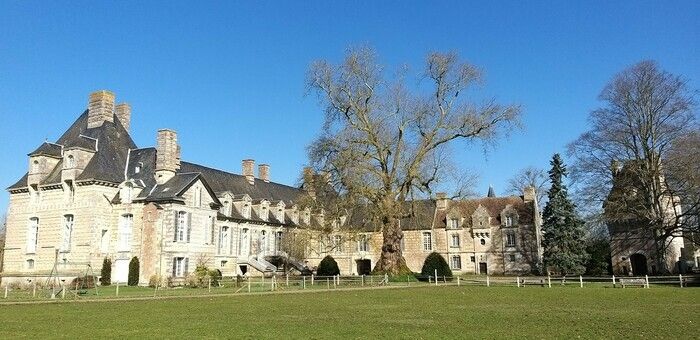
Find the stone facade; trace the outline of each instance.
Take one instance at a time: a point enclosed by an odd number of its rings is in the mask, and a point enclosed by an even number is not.
[[[381,233],[376,229],[356,228],[352,219],[347,219],[338,232],[327,234],[317,231],[324,220],[323,211],[314,212],[299,205],[303,197],[315,197],[314,192],[270,181],[270,165],[261,164],[255,177],[255,160],[243,160],[240,175],[182,161],[176,131],[165,129],[157,131],[156,147],[138,148],[129,135],[131,108],[128,104],[115,105],[115,95],[108,91],[98,91],[90,95],[88,107],[56,143],[44,143],[29,155],[29,172],[7,189],[10,194],[3,274],[6,280],[51,276],[72,277],[85,274],[90,269],[98,276],[104,257],[113,260],[112,281],[126,282],[130,258],[138,257],[140,262],[140,285],[156,278],[181,281],[200,264],[221,271],[223,275],[271,275],[289,271],[296,273],[315,267],[324,256],[331,255],[336,259],[343,275],[367,273],[376,264],[381,248]],[[492,197],[470,200],[450,200],[443,197],[415,202],[422,212],[416,218],[401,220],[404,231],[403,252],[409,268],[419,272],[426,256],[434,250],[442,254],[457,273],[524,273],[532,270],[539,259],[539,214],[536,200],[527,193],[521,197]],[[274,265],[281,257],[286,264]]]

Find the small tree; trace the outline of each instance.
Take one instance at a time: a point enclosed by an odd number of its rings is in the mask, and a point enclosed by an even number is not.
[[[139,274],[140,266],[138,257],[134,256],[131,260],[129,264],[128,281],[128,285],[130,286],[134,286],[138,285],[139,279]]]
[[[106,257],[103,261],[103,265],[102,265],[100,281],[101,285],[106,286],[110,285],[111,283],[111,270],[112,264],[110,259]]]
[[[426,258],[423,265],[421,272],[421,276],[426,277],[435,275],[436,271],[438,276],[444,276],[451,277],[452,273],[450,268],[446,261],[440,254],[436,252],[431,252]]]
[[[328,255],[328,256],[324,257],[320,263],[317,269],[317,276],[330,276],[339,275],[340,273],[337,263],[332,256]]]
[[[584,222],[576,215],[575,206],[569,199],[567,189],[561,180],[567,175],[567,171],[559,154],[555,154],[551,162],[552,167],[549,172],[551,187],[548,193],[548,201],[543,212],[543,223],[542,227],[543,237],[542,245],[544,249],[543,260],[546,268],[551,269],[563,275],[584,273],[588,255],[585,248],[586,244],[584,240]]]

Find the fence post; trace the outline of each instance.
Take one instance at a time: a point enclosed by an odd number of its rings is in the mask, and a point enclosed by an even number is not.
[[[385,273],[384,278],[384,285],[387,286],[388,286],[388,274]]]
[[[683,286],[683,281],[682,274],[679,274],[679,282],[681,289]]]
[[[407,286],[410,286],[410,277],[411,276],[407,275]]]
[[[330,281],[328,277],[327,278],[327,289],[330,289]]]
[[[121,282],[117,282],[116,287],[116,291],[115,296],[118,297],[119,293],[119,283]]]
[[[583,288],[583,282],[582,277],[583,276],[579,275],[580,287]]]
[[[486,283],[487,287],[490,287],[490,280],[488,274],[486,277]]]
[[[516,281],[517,287],[520,287],[520,283],[519,276],[516,276]]]
[[[36,279],[35,277],[33,284],[33,291],[32,295],[34,299],[36,296]]]
[[[548,288],[551,288],[551,277],[549,273],[548,274],[547,278],[548,284]]]
[[[5,287],[4,298],[7,299],[8,297],[8,286],[6,283]]]
[[[65,294],[66,290],[65,288],[65,284],[63,281],[62,286],[62,299],[65,299]]]
[[[646,288],[649,288],[649,280],[648,275],[645,275],[645,284]]]
[[[373,277],[374,276],[370,275],[370,285],[373,285]]]
[[[290,275],[286,274],[286,279],[285,277],[286,281],[285,279],[286,283],[286,286],[289,286],[289,276]]]
[[[334,280],[334,289],[337,288],[338,282],[337,283],[338,279],[338,276],[336,275],[333,276]]]
[[[438,283],[437,269],[434,270],[435,276],[435,284],[437,287]]]
[[[364,288],[365,275],[364,273],[361,278],[361,286],[363,286]]]
[[[457,285],[460,286],[460,278],[461,277],[457,276]]]
[[[613,288],[616,288],[616,282],[615,275],[612,275],[612,278]]]
[[[311,274],[311,284],[313,287],[314,283],[314,276],[315,275]]]
[[[248,293],[252,292],[251,291],[251,279],[252,279],[249,275],[248,280]]]
[[[211,277],[209,277],[208,280],[208,291],[210,294],[211,290]]]
[[[303,288],[305,291],[306,287],[306,284],[305,275],[303,278]]]

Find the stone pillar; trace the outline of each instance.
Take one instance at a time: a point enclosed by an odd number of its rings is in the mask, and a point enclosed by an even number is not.
[[[258,178],[266,182],[270,182],[270,166],[267,164],[260,164],[258,167]]]
[[[94,128],[102,126],[105,121],[113,122],[115,97],[114,93],[107,90],[102,90],[91,93],[89,96],[88,109],[88,121],[87,128]]]
[[[254,177],[255,179],[254,173],[255,161],[252,159],[246,159],[242,161],[242,172],[243,176],[245,176],[247,180],[251,185],[254,184]]]
[[[121,103],[115,106],[115,114],[119,121],[128,133],[130,129],[131,106],[127,103]]]
[[[173,177],[180,168],[180,149],[177,143],[177,134],[175,131],[168,129],[158,129],[157,141],[156,172],[156,179],[158,184],[163,184]]]

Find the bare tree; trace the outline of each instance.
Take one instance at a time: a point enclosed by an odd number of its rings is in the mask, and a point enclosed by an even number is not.
[[[591,128],[568,147],[575,160],[572,176],[579,186],[581,199],[589,206],[601,207],[606,200],[605,217],[608,224],[634,221],[634,225],[646,230],[653,236],[655,243],[657,264],[662,271],[667,270],[663,260],[668,240],[678,236],[685,226],[684,222],[688,212],[681,212],[676,209],[677,197],[673,187],[666,182],[663,164],[673,146],[696,127],[696,120],[694,93],[688,89],[686,80],[663,70],[653,61],[643,61],[617,74],[603,90],[599,97],[606,105],[590,113]],[[607,196],[612,192],[614,176],[621,187],[616,203],[612,205]],[[627,184],[622,183],[620,177],[615,177],[624,169]]]
[[[481,80],[481,72],[474,66],[459,61],[456,54],[432,53],[427,56],[425,70],[418,90],[412,91],[408,89],[402,76],[390,80],[386,79],[374,51],[368,48],[350,49],[343,62],[336,66],[324,60],[313,63],[308,74],[308,87],[317,93],[325,109],[325,122],[322,134],[309,148],[310,159],[313,166],[328,173],[329,181],[341,195],[345,195],[352,201],[364,202],[369,208],[369,213],[381,226],[383,241],[381,255],[373,271],[394,274],[409,272],[399,246],[403,235],[399,220],[412,214],[409,202],[421,195],[430,195],[434,186],[446,177],[445,170],[449,162],[448,147],[453,141],[460,140],[492,143],[519,121],[520,109],[517,105],[500,105],[494,99],[478,104],[465,100],[465,92]]]
[[[540,205],[544,205],[544,200],[546,196],[547,186],[549,180],[546,171],[542,169],[530,166],[519,171],[509,180],[506,192],[513,195],[521,195],[526,187],[534,187],[537,200]]]

